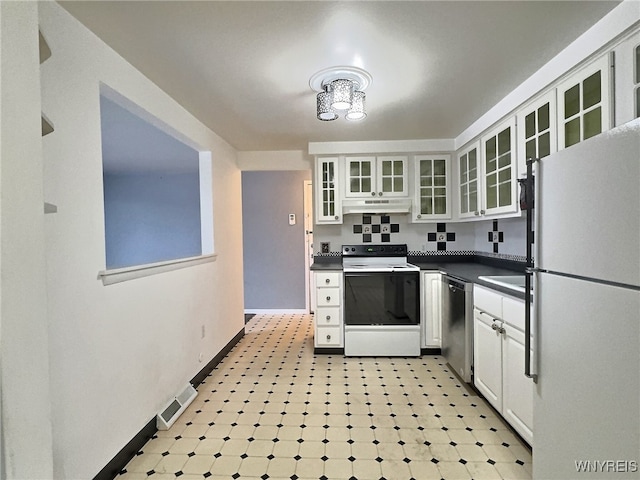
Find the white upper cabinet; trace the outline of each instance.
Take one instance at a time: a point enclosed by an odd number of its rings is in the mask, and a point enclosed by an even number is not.
[[[585,140],[611,128],[612,123],[611,114],[611,67],[610,55],[607,54],[578,71],[560,84],[557,89],[558,121],[558,151]]]
[[[459,208],[458,215],[460,219],[471,218],[482,218],[486,216],[501,215],[512,215],[518,212],[517,198],[516,145],[516,118],[513,117],[494,128],[481,138],[480,142],[476,142],[472,144],[458,154],[459,180]]]
[[[615,74],[614,78],[615,84],[615,125],[621,125],[634,119],[640,117],[640,30],[623,41],[614,48],[615,60]]]
[[[315,198],[316,212],[315,221],[319,224],[342,223],[342,207],[340,193],[340,181],[338,167],[338,157],[317,157],[315,164],[316,168],[315,175]]]
[[[481,141],[483,162],[482,167],[482,203],[481,214],[488,215],[517,212],[517,204],[516,157],[515,116],[500,125],[483,137]]]
[[[465,218],[472,217],[480,215],[480,160],[479,153],[480,149],[478,141],[471,145],[464,150],[458,155],[459,173],[459,218]]]
[[[415,176],[412,218],[413,222],[425,222],[451,218],[450,185],[450,155],[416,155],[414,164]]]
[[[533,158],[542,158],[557,151],[556,124],[556,104],[555,91],[551,91],[521,109],[517,116],[518,135],[517,139],[518,149],[518,177],[526,177],[526,159]]]
[[[349,156],[345,158],[346,170],[346,187],[345,196],[349,198],[363,198],[408,197],[407,175],[408,161],[408,156]]]

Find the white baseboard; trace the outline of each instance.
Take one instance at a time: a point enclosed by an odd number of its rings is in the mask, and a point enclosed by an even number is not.
[[[277,314],[305,314],[310,313],[305,309],[245,309],[244,312],[246,314],[272,314],[270,315]]]

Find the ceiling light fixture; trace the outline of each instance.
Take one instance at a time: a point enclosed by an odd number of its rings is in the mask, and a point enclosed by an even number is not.
[[[347,120],[363,120],[366,116],[364,90],[371,84],[372,78],[370,74],[362,69],[355,67],[333,67],[321,71],[312,76],[309,82],[310,87],[317,92],[317,119],[324,121],[331,121],[337,119],[340,114],[344,114]]]

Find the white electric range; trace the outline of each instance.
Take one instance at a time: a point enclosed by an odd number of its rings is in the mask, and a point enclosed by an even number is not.
[[[344,280],[344,339],[346,356],[420,356],[420,293],[419,268],[407,262],[408,249],[406,244],[367,244],[363,245],[342,245]]]

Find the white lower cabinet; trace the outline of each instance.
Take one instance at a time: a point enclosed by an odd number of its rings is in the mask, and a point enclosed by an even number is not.
[[[442,276],[440,272],[432,272],[426,271],[421,273],[421,348],[441,348],[442,293],[441,287]]]
[[[498,411],[502,411],[502,339],[496,329],[502,322],[496,322],[493,318],[474,308],[474,383],[476,387]]]
[[[529,444],[533,445],[533,403],[534,385],[532,380],[524,376],[524,360],[525,354],[524,333],[505,323],[505,332],[502,346],[503,372],[502,413],[504,417],[522,436]]]
[[[534,386],[533,381],[524,375],[525,346],[524,323],[524,301],[475,285],[474,290],[474,385],[504,418],[529,444],[533,446],[533,404]]]
[[[314,275],[316,307],[314,317],[314,348],[344,348],[343,335],[342,306],[342,278],[343,276],[341,271],[315,271]]]

